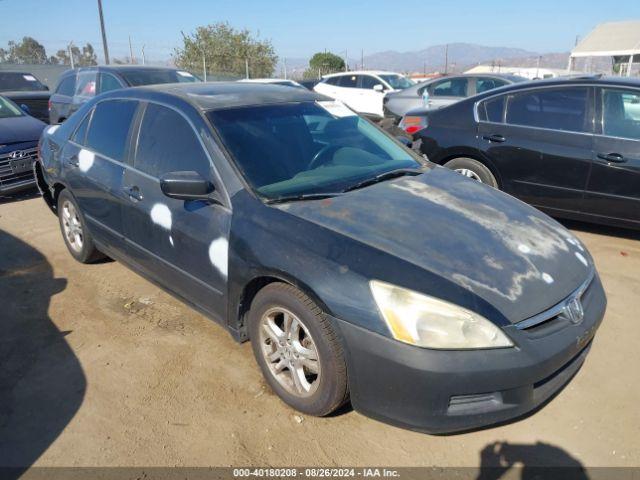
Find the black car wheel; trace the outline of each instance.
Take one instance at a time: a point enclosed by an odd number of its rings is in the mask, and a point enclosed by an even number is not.
[[[105,257],[95,246],[92,238],[87,228],[86,223],[74,198],[67,190],[63,190],[58,197],[57,210],[61,229],[66,246],[73,257],[81,263],[90,263]]]
[[[498,188],[497,180],[490,170],[482,163],[474,159],[461,157],[451,160],[445,164],[446,167],[459,173],[469,178],[486,184],[495,188]]]
[[[263,288],[253,300],[249,314],[249,332],[255,357],[269,385],[285,403],[304,413],[316,416],[327,415],[339,408],[348,398],[346,363],[341,343],[332,326],[318,306],[306,295],[294,287],[283,283],[272,283]]]

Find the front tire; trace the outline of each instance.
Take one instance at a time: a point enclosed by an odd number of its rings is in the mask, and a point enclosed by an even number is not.
[[[342,345],[329,321],[325,317],[321,309],[306,295],[294,287],[283,283],[272,283],[260,290],[252,302],[249,314],[249,332],[255,357],[268,384],[283,401],[300,412],[315,416],[324,416],[330,414],[346,402],[348,395],[346,364]]]
[[[66,245],[72,256],[78,261],[82,263],[91,263],[105,257],[98,251],[89,232],[84,218],[73,196],[66,190],[61,191],[58,198],[57,209],[61,231]]]
[[[496,179],[492,172],[482,163],[472,158],[460,157],[448,161],[444,166],[471,179],[488,185],[495,188],[498,188],[498,184]]]

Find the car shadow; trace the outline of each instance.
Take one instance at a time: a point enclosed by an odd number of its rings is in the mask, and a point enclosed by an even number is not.
[[[34,187],[31,189],[19,192],[15,194],[4,196],[0,196],[0,205],[5,204],[17,202],[30,199],[36,198],[41,196],[40,193],[36,187]]]
[[[41,253],[21,240],[0,229],[0,326],[2,330],[0,337],[0,478],[17,478],[42,455],[66,427],[79,409],[85,394],[87,382],[80,363],[66,340],[73,331],[60,331],[48,316],[50,298],[66,289],[66,279],[55,278],[52,267]]]
[[[634,240],[640,240],[640,230],[636,230],[624,228],[608,226],[571,220],[563,219],[559,222],[567,228],[572,230],[576,230],[587,233],[591,233],[601,235],[613,236],[623,238]]]
[[[539,442],[532,444],[517,444],[506,442],[494,442],[484,447],[480,453],[480,472],[476,480],[493,480],[519,478],[523,480],[543,479],[584,480],[590,478],[581,462],[561,448],[547,443]]]

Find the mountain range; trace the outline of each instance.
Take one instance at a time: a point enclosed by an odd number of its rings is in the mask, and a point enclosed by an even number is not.
[[[364,55],[364,69],[378,69],[402,72],[442,72],[446,69],[450,72],[461,72],[479,64],[491,64],[520,67],[535,67],[539,61],[539,66],[545,68],[563,69],[567,67],[569,52],[549,53],[539,53],[517,48],[484,46],[476,44],[464,43],[453,43],[446,45],[435,45],[420,50],[401,52],[391,50]],[[308,66],[308,58],[286,58],[287,71],[290,76],[299,76]],[[607,71],[610,67],[610,59],[598,59],[592,65],[581,62],[576,65],[576,70]],[[362,58],[349,57],[348,62],[350,70],[361,69]],[[277,70],[277,74],[283,73],[283,61],[281,58]]]

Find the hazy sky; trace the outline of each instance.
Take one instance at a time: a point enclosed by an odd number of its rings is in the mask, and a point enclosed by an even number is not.
[[[247,28],[265,38],[271,39],[280,57],[304,57],[326,48],[337,53],[349,49],[349,56],[359,57],[361,47],[370,53],[386,50],[406,51],[420,49],[431,45],[455,42],[468,42],[491,46],[516,47],[543,53],[570,50],[577,35],[584,36],[599,22],[640,18],[640,0],[531,0],[524,2],[520,0],[386,1],[312,0],[240,0],[226,1],[204,0],[103,0],[108,41],[112,56],[128,56],[128,36],[131,35],[135,54],[139,56],[141,45],[146,44],[147,57],[153,59],[168,58],[180,41],[180,31],[192,32],[197,26],[218,21],[227,21],[236,28]],[[35,37],[53,54],[72,40],[77,44],[92,43],[101,57],[102,53],[96,0],[0,0],[0,46],[5,46],[7,41],[27,35]]]

